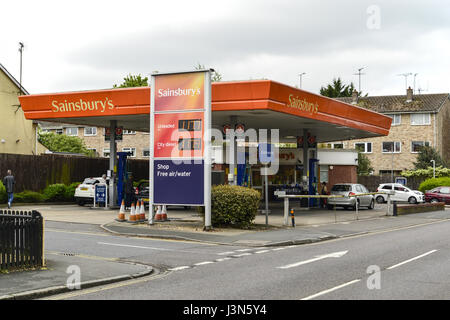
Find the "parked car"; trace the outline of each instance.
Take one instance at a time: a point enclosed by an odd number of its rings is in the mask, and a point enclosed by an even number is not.
[[[383,184],[380,184],[377,189],[377,192],[384,191],[394,191],[394,194],[390,196],[392,201],[405,202],[412,204],[420,203],[425,202],[424,194],[420,191],[416,190],[412,190],[405,186],[401,184],[395,183],[387,183]],[[383,203],[387,201],[387,194],[378,194],[374,196],[378,204],[379,203]]]
[[[93,178],[87,178],[80,184],[79,184],[75,190],[75,194],[74,195],[75,200],[78,205],[82,206],[87,203],[92,203],[94,202],[95,192],[95,185],[99,183],[106,183],[106,181],[101,177],[95,177]]]
[[[144,201],[144,205],[147,206],[149,205],[149,181],[147,180],[145,181],[141,181],[137,186],[135,189],[136,198],[139,200],[143,200]]]
[[[435,202],[445,202],[446,204],[450,204],[450,186],[440,186],[442,187],[437,187],[431,190],[425,192],[425,201],[428,202],[434,203]]]
[[[369,192],[365,186],[360,184],[342,183],[340,184],[336,184],[331,188],[330,195],[342,195],[345,197],[329,198],[327,200],[327,208],[331,210],[335,207],[340,207],[356,209],[356,206],[361,207],[366,207],[373,210],[375,201],[373,195],[364,195],[357,197],[349,197],[355,195],[369,193]]]

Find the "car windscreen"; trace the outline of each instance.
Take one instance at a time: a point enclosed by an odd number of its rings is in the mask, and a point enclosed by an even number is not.
[[[99,182],[95,179],[92,179],[88,178],[84,180],[83,183],[84,184],[92,185],[96,183],[97,183]]]
[[[332,191],[351,191],[351,186],[349,185],[335,185],[332,187]]]

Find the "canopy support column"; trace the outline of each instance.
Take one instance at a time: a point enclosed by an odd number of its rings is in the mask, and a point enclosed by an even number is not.
[[[117,120],[110,120],[110,149],[109,168],[111,175],[109,182],[109,204],[110,208],[117,207],[117,182],[116,178],[117,158],[117,145],[115,139],[115,135],[117,124]]]

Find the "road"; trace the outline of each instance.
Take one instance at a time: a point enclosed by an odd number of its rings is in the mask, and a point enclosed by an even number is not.
[[[450,299],[450,220],[430,223],[424,225],[298,246],[258,248],[216,245],[179,241],[172,241],[116,236],[102,231],[98,226],[49,222],[46,231],[46,250],[111,258],[116,258],[153,265],[157,271],[155,275],[119,283],[53,296],[45,299],[110,299],[125,300],[153,299],[250,300],[375,299]]]

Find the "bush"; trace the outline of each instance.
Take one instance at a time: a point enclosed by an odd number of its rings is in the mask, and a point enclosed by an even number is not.
[[[426,192],[427,190],[431,190],[437,187],[442,186],[450,186],[450,177],[442,177],[438,178],[434,178],[428,179],[421,183],[419,187],[419,190],[423,192]]]
[[[43,195],[40,193],[28,190],[24,191],[16,194],[14,194],[14,202],[23,203],[35,203],[42,202],[44,199]]]
[[[65,201],[75,201],[74,197],[75,191],[75,190],[80,183],[81,185],[81,182],[76,182],[72,183],[68,186],[66,186],[65,194],[64,195]]]
[[[7,201],[7,194],[6,189],[2,182],[0,180],[0,203],[6,203]]]
[[[53,184],[46,187],[43,192],[44,200],[48,202],[61,202],[66,200],[66,186],[63,184]]]
[[[246,187],[225,185],[221,185],[212,187],[211,204],[211,217],[213,225],[234,225],[240,227],[248,228],[253,223],[259,207],[260,199],[260,193],[257,191]]]

